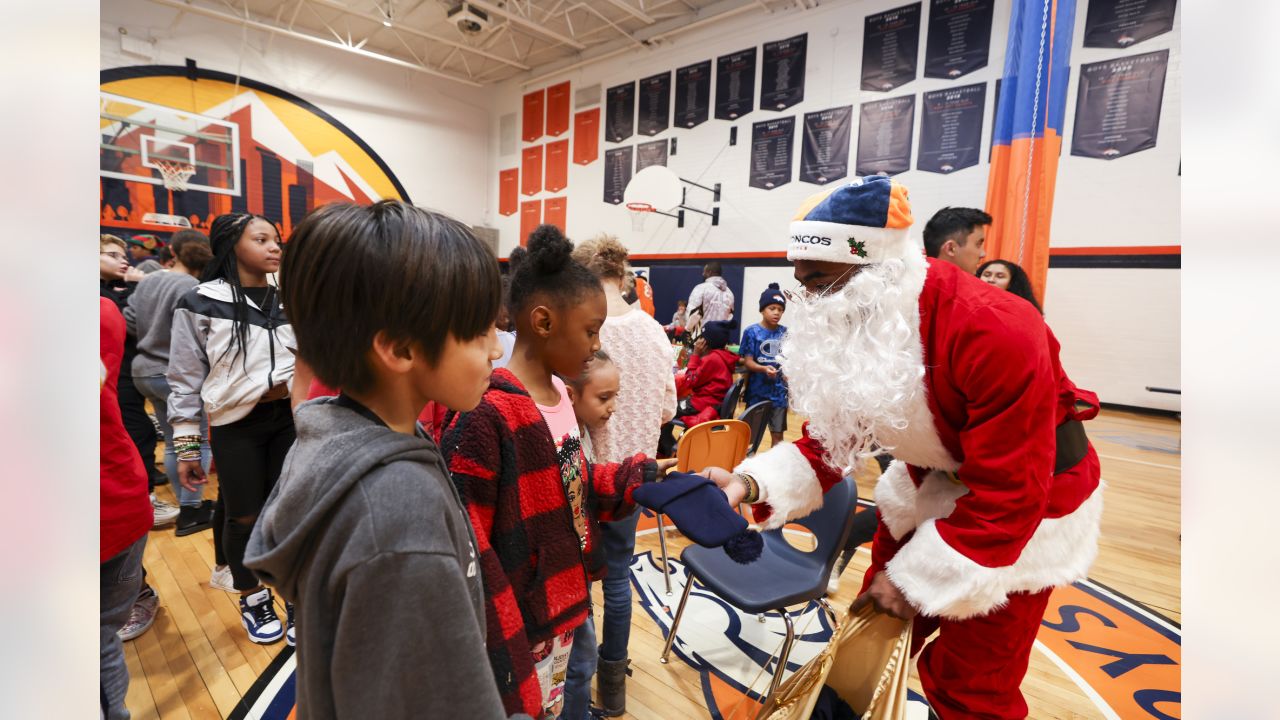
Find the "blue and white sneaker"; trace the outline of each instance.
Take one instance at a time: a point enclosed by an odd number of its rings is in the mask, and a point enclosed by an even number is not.
[[[295,633],[295,609],[293,603],[286,602],[287,618],[287,628],[285,636],[287,644],[291,647],[296,646]]]
[[[240,603],[242,622],[251,641],[260,644],[276,642],[284,635],[284,630],[273,606],[273,599],[270,589],[265,588],[257,592],[240,598]]]

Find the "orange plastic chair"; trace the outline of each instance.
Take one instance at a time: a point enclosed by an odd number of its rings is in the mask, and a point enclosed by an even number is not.
[[[739,420],[730,419],[705,422],[688,429],[679,438],[676,455],[677,461],[676,470],[680,472],[697,472],[707,467],[719,467],[730,470],[746,459],[751,443],[751,428],[747,423]],[[657,521],[666,593],[672,595],[667,562],[664,516],[658,513]]]

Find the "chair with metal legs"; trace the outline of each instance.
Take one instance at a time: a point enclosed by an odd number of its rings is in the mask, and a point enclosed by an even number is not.
[[[782,615],[787,631],[764,702],[768,701],[779,685],[795,638],[795,630],[785,608],[816,600],[836,619],[824,597],[829,577],[838,556],[845,544],[853,519],[852,508],[857,498],[855,481],[848,476],[827,492],[821,509],[789,524],[802,526],[812,533],[818,545],[812,552],[804,552],[794,547],[785,539],[781,529],[764,532],[764,546],[760,559],[744,566],[732,560],[719,548],[709,548],[693,545],[683,551],[681,558],[687,569],[686,584],[661,656],[661,663],[667,663],[694,581],[699,581],[707,588],[745,613],[754,615],[777,610]]]

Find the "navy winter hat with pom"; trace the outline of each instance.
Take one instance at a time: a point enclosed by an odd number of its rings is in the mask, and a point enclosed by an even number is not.
[[[759,303],[759,310],[762,311],[769,305],[774,304],[781,306],[785,311],[786,301],[778,283],[770,283],[767,289],[762,293]]]
[[[638,504],[667,515],[682,533],[698,544],[707,547],[723,547],[730,558],[741,564],[748,564],[759,558],[763,547],[763,541],[759,533],[748,529],[748,522],[730,506],[724,493],[709,479],[700,475],[672,472],[662,481],[642,484],[632,495]]]
[[[726,347],[732,338],[732,323],[725,321],[713,321],[706,323],[703,327],[702,336],[706,341],[709,348],[714,349],[722,349]]]

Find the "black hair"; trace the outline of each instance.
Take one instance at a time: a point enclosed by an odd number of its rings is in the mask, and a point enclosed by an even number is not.
[[[527,259],[528,253],[525,247],[521,246],[514,247],[508,256],[507,265],[507,275],[513,275],[520,265]]]
[[[199,242],[209,245],[211,240],[203,233],[192,229],[184,229],[175,233],[170,239],[169,247],[170,247],[174,257],[180,258],[183,246],[190,242]]]
[[[395,340],[417,343],[433,366],[440,360],[448,336],[466,342],[487,333],[496,320],[502,289],[498,260],[465,224],[439,213],[418,208],[399,200],[383,200],[366,207],[348,203],[331,203],[312,212],[292,232],[281,270],[281,288],[300,356],[326,385],[363,393],[372,387],[374,378],[366,357],[376,334],[382,331]]]
[[[158,247],[156,253],[156,260],[162,264],[174,259],[175,255],[170,249],[170,247],[162,245],[163,246]]]
[[[976,276],[980,277],[987,268],[994,264],[1000,264],[1006,267],[1010,275],[1010,280],[1007,291],[1028,301],[1043,315],[1043,310],[1037,301],[1034,294],[1029,277],[1025,271],[1018,265],[1009,261],[997,259],[983,263],[976,272]]]
[[[941,247],[949,240],[956,240],[960,245],[977,226],[991,225],[992,218],[989,214],[979,209],[959,207],[945,207],[935,213],[925,226],[923,233],[926,256],[937,259],[941,251]]]
[[[233,309],[232,317],[233,327],[233,342],[227,351],[234,350],[233,359],[239,355],[247,373],[247,355],[244,351],[247,345],[249,331],[248,304],[240,279],[235,248],[248,225],[256,219],[266,222],[276,228],[278,236],[280,229],[265,216],[245,213],[230,213],[217,216],[210,226],[210,243],[213,256],[206,266],[201,281],[206,282],[221,279],[228,283],[232,289]],[[274,302],[269,287],[266,306],[261,309],[270,316]]]
[[[720,262],[716,261],[706,263],[704,266],[703,273],[704,278],[707,277],[722,276],[722,267]]]
[[[580,299],[590,292],[603,292],[600,280],[587,268],[572,258],[573,245],[555,225],[544,224],[537,227],[529,236],[527,259],[518,264],[512,277],[509,291],[508,306],[513,317],[517,316],[530,300],[540,294],[548,296],[558,307],[563,307]]]

